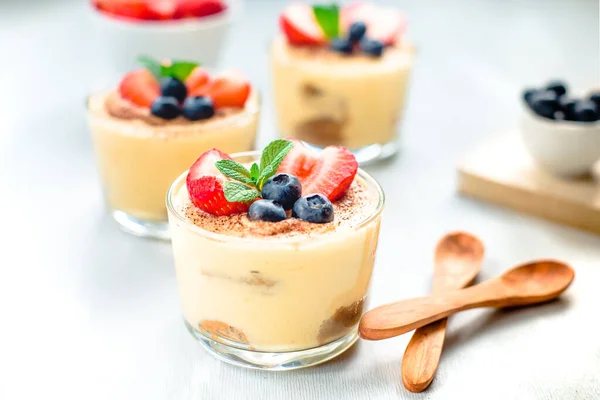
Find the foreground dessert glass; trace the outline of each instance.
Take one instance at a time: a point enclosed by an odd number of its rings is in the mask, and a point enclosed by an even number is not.
[[[316,146],[341,145],[351,150],[362,165],[371,161],[386,158],[394,154],[397,149],[396,141],[405,104],[410,72],[413,64],[413,48],[407,45],[390,46],[378,60],[365,55],[348,56],[335,53],[326,48],[290,45],[282,35],[273,40],[271,51],[271,66],[278,127],[281,136],[295,138]]]
[[[306,367],[324,362],[342,353],[357,340],[357,325],[364,307],[375,257],[384,198],[382,190],[375,180],[360,169],[355,179],[366,189],[370,199],[363,219],[347,229],[335,229],[314,235],[298,235],[290,237],[239,237],[216,233],[197,226],[186,215],[184,205],[188,198],[185,172],[174,182],[166,197],[176,270],[186,327],[211,354],[224,361],[244,367],[271,370],[286,370]],[[258,152],[232,155],[240,163],[249,163],[259,158]]]
[[[152,125],[141,119],[120,119],[109,114],[103,105],[110,94],[104,93],[91,96],[88,101],[88,118],[93,138],[98,167],[103,184],[107,203],[113,218],[128,232],[138,235],[165,239],[169,239],[167,216],[164,199],[171,183],[183,171],[187,169],[200,153],[215,147],[231,152],[247,151],[253,149],[259,118],[259,102],[257,93],[252,94],[243,109],[202,121],[174,123],[169,121],[163,125]]]

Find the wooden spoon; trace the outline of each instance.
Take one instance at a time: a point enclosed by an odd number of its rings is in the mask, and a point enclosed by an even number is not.
[[[571,283],[574,277],[574,271],[570,266],[563,262],[551,260],[537,260],[514,268],[497,277],[465,289],[391,303],[371,310],[364,314],[359,323],[359,334],[363,339],[372,340],[379,340],[397,336],[447,317],[452,314],[464,310],[480,307],[505,307],[522,306],[549,301],[559,296]]]
[[[434,262],[433,290],[434,294],[461,289],[469,285],[478,273],[480,269],[484,253],[483,243],[476,237],[464,232],[455,232],[443,236],[436,246]],[[405,387],[412,392],[421,392],[427,388],[432,381],[438,366],[445,338],[447,320],[445,318],[416,330],[409,343],[404,354],[402,364],[402,379]]]

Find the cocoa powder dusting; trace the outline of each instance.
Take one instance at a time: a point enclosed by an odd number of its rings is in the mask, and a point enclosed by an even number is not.
[[[370,191],[360,179],[355,179],[349,190],[343,198],[333,203],[335,217],[333,222],[322,224],[311,223],[294,218],[289,218],[281,222],[250,221],[245,213],[226,216],[214,216],[206,213],[191,204],[186,191],[185,196],[185,202],[182,206],[182,211],[188,220],[194,224],[206,230],[216,233],[230,236],[241,237],[287,238],[318,235],[342,229],[348,229],[356,226],[368,217],[375,209],[377,200],[375,194]]]

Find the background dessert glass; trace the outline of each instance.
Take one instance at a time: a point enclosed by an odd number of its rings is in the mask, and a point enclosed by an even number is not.
[[[102,97],[91,97],[88,102],[88,118],[94,143],[97,162],[107,204],[114,219],[127,231],[136,235],[164,239],[169,237],[165,196],[173,180],[193,163],[199,154],[216,146],[226,152],[250,151],[254,146],[259,118],[259,104],[258,95],[254,94],[249,98],[244,109],[236,114],[217,119],[185,124],[167,124],[160,126],[154,126],[138,120],[120,120],[103,112],[103,105],[94,103],[102,101]]]
[[[376,181],[360,168],[356,179],[362,180],[373,197],[372,210],[364,220],[351,229],[334,231],[310,237],[270,239],[257,237],[245,238],[222,235],[200,228],[187,219],[180,206],[188,196],[185,185],[187,172],[181,175],[173,184],[167,196],[167,203],[176,271],[183,310],[184,321],[189,331],[212,354],[223,361],[250,368],[270,370],[288,370],[319,364],[341,354],[357,340],[357,325],[364,308],[374,261],[384,200],[383,191]],[[258,152],[236,154],[232,157],[242,163],[251,162],[260,157]]]
[[[279,131],[282,137],[299,139],[309,144],[317,146],[339,145],[349,148],[355,155],[361,165],[392,156],[397,150],[397,139],[404,109],[413,57],[413,49],[410,45],[388,48],[381,58],[372,59],[365,55],[341,55],[326,49],[289,45],[281,35],[273,41],[271,48],[272,83]]]

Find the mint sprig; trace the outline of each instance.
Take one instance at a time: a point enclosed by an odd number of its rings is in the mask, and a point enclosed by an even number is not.
[[[268,179],[274,175],[285,157],[293,147],[293,142],[283,139],[279,139],[272,142],[264,149],[260,159],[260,164],[253,163],[249,170],[241,164],[233,160],[218,160],[215,165],[223,175],[238,182],[227,181],[223,186],[225,196],[228,202],[248,202],[260,197],[263,185]]]
[[[339,8],[335,3],[330,5],[313,5],[313,12],[316,19],[323,32],[328,39],[331,39],[339,36]]]
[[[155,78],[160,81],[163,77],[173,77],[181,81],[184,82],[194,69],[200,64],[190,61],[174,60],[170,62],[170,64],[165,65],[150,57],[146,56],[140,56],[137,60],[140,64],[150,71]]]

